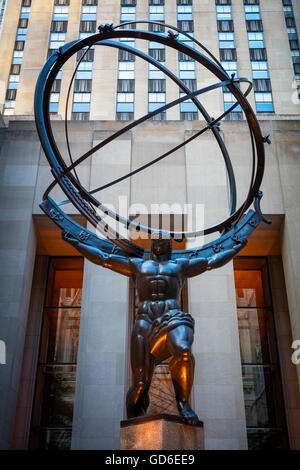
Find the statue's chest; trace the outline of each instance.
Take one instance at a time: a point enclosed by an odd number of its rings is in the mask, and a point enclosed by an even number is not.
[[[150,260],[149,261],[145,261],[142,265],[140,270],[140,274],[143,276],[147,276],[151,275],[156,276],[178,276],[180,273],[180,266],[176,263],[169,261],[165,263],[158,263],[154,261]]]

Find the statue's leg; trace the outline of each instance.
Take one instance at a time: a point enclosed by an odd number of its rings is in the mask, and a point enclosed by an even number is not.
[[[149,405],[148,391],[150,387],[154,364],[154,357],[149,353],[149,349],[147,339],[147,332],[151,325],[143,320],[136,320],[132,333],[131,340],[131,365],[133,376],[133,385],[129,390],[126,397],[127,417],[130,418],[146,415],[146,411]]]
[[[178,409],[181,415],[188,424],[197,424],[199,420],[195,412],[191,408],[189,402],[190,395],[193,383],[194,373],[194,358],[191,351],[193,340],[193,331],[189,326],[181,325],[168,332],[167,346],[172,358],[169,365],[177,403]]]

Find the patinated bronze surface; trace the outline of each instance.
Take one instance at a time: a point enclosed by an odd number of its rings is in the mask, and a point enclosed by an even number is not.
[[[169,365],[179,413],[188,424],[197,424],[199,420],[189,403],[189,399],[194,377],[194,358],[192,352],[192,346],[194,335],[194,321],[191,315],[181,311],[179,302],[182,286],[185,279],[198,275],[208,270],[222,266],[234,257],[243,247],[245,242],[237,243],[232,249],[226,250],[209,258],[197,257],[191,259],[183,257],[171,260],[171,240],[159,239],[152,240],[150,259],[146,259],[134,257],[130,258],[118,255],[109,255],[97,248],[88,245],[72,237],[68,233],[63,233],[64,240],[71,244],[83,255],[92,262],[134,279],[140,303],[131,336],[131,364],[133,375],[133,386],[128,390],[126,402],[128,418],[146,415],[149,402],[148,394],[155,362],[159,362],[171,356],[171,361]]]
[[[40,208],[63,230],[63,238],[92,262],[134,279],[140,303],[131,338],[131,362],[133,374],[133,384],[127,395],[127,413],[129,418],[146,415],[149,402],[148,392],[155,363],[171,356],[170,367],[179,413],[187,423],[197,424],[198,418],[189,403],[194,373],[194,359],[192,353],[192,346],[194,334],[194,321],[190,314],[181,311],[179,299],[184,280],[224,265],[242,249],[250,235],[264,218],[260,210],[261,186],[265,165],[264,144],[270,143],[268,136],[263,137],[258,122],[246,97],[253,86],[248,79],[228,75],[220,62],[195,38],[173,26],[155,22],[163,28],[168,28],[167,34],[135,29],[138,23],[152,23],[147,21],[135,21],[116,25],[100,25],[97,34],[66,44],[51,55],[42,69],[36,86],[35,103],[35,114],[37,129],[44,152],[48,160],[54,179],[44,194]],[[167,157],[206,132],[211,132],[215,138],[224,161],[229,184],[229,209],[226,219],[199,231],[162,231],[135,223],[119,215],[95,198],[95,194],[130,177]],[[73,161],[68,134],[68,104],[73,82],[80,63],[90,48],[100,46],[120,49],[142,59],[162,72],[180,88],[184,95],[127,124]],[[76,168],[95,152],[148,119],[187,100],[192,100],[205,122],[205,126],[194,132],[187,139],[148,163],[112,181],[88,191],[80,182]],[[242,108],[249,130],[252,152],[252,168],[249,187],[245,201],[238,208],[236,181],[230,158],[220,131],[220,121],[238,106]],[[204,88],[192,92],[185,83],[163,64],[144,52],[121,41],[122,37],[156,42],[186,55],[211,72],[218,82]],[[79,51],[83,51],[74,71],[67,95],[65,114],[65,130],[69,161],[65,161],[55,141],[49,114],[49,101],[55,78],[68,59]],[[236,98],[231,107],[216,118],[211,117],[199,100],[203,94],[224,87]],[[151,250],[145,250],[131,240],[120,235],[107,220],[107,216],[119,223],[151,235],[152,243]],[[217,239],[199,248],[172,251],[171,239],[180,239],[218,233]],[[102,238],[76,223],[61,210],[61,206],[70,203],[95,227],[106,237]],[[57,183],[68,199],[57,204],[49,195]],[[248,83],[248,88],[243,94],[240,83]],[[193,48],[181,39],[184,37],[193,43]],[[255,210],[248,210],[253,202]]]

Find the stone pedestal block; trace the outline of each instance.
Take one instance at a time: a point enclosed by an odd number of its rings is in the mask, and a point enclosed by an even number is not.
[[[204,431],[202,422],[195,426],[189,425],[184,423],[181,417],[173,415],[163,414],[134,418],[129,420],[121,421],[120,440],[120,450],[204,450]]]

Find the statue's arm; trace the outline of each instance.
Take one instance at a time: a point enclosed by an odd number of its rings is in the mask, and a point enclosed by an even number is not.
[[[246,240],[235,244],[232,249],[225,250],[212,256],[208,258],[204,258],[198,257],[190,259],[185,269],[185,277],[193,277],[198,275],[208,270],[219,268],[227,263],[237,255],[237,253],[243,249],[247,242]]]
[[[244,247],[247,243],[247,240],[243,240],[234,245],[232,249],[225,250],[222,252],[218,253],[210,258],[208,260],[207,270],[218,268],[223,266],[233,259]]]
[[[127,276],[133,276],[135,273],[135,265],[131,262],[130,258],[125,257],[116,255],[110,255],[106,253],[95,247],[86,244],[81,242],[64,231],[62,234],[63,241],[64,240],[70,244],[85,257],[90,261],[95,264],[108,268],[114,271]]]

